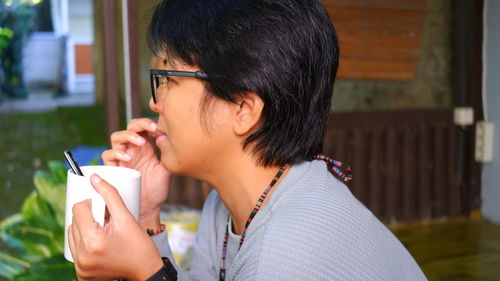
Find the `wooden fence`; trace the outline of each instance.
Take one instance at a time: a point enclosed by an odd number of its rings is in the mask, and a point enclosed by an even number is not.
[[[388,224],[399,222],[408,222],[454,216],[465,215],[471,211],[469,202],[478,198],[468,198],[467,185],[463,182],[461,172],[461,151],[459,142],[461,129],[453,124],[453,110],[420,110],[418,111],[402,111],[358,113],[333,113],[330,117],[324,143],[324,154],[338,160],[347,162],[353,170],[353,179],[349,186],[354,195],[370,209],[379,219]],[[168,203],[187,205],[196,208],[201,208],[204,200],[210,189],[207,185],[195,180],[179,177],[174,178]]]
[[[453,122],[453,110],[448,110],[354,113],[335,113],[330,116],[328,130],[324,144],[324,152],[334,158],[350,163],[353,171],[353,179],[350,187],[353,194],[371,210],[378,218],[387,223],[406,222],[461,215],[470,212],[463,187],[460,164],[459,129]]]

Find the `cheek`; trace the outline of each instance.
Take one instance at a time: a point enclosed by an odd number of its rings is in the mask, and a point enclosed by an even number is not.
[[[200,103],[189,103],[182,106],[178,105],[170,110],[165,112],[165,119],[168,130],[168,137],[161,147],[162,153],[162,161],[167,169],[175,173],[184,173],[191,169],[203,170],[205,166],[209,166],[226,152],[230,146],[230,123],[228,117],[229,112],[225,107],[218,103],[211,104],[206,112],[201,113]]]
[[[192,168],[194,162],[201,162],[207,148],[207,143],[209,142],[210,136],[202,126],[200,121],[199,104],[198,99],[188,98],[190,97],[177,98],[173,96],[165,98],[163,106],[163,113],[161,117],[164,123],[165,131],[167,135],[167,139],[159,145],[162,155],[162,161],[166,168],[175,173],[181,173],[186,168]]]
[[[193,100],[171,98],[165,101],[164,114],[168,138],[172,146],[177,149],[182,149],[188,146],[195,140],[201,137],[202,132],[199,120],[199,114],[197,108],[198,107]]]

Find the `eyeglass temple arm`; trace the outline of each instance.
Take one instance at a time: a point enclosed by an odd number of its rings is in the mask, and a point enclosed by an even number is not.
[[[207,77],[209,76],[205,73],[200,71],[197,71],[194,73],[196,78],[205,79],[209,78]]]

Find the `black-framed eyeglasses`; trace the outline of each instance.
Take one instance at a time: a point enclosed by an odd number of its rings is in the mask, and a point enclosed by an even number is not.
[[[171,76],[184,77],[191,77],[201,79],[208,79],[208,75],[201,71],[197,71],[193,72],[187,71],[164,70],[156,69],[150,69],[150,78],[151,92],[154,104],[158,103],[157,102],[157,88],[161,85],[167,81],[167,77]]]

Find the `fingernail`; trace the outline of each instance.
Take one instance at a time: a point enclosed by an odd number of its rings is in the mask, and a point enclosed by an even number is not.
[[[141,137],[136,137],[136,139],[137,143],[142,144],[144,143],[144,139]]]
[[[92,182],[96,184],[100,183],[102,180],[97,174],[93,174],[91,177]]]
[[[153,130],[156,130],[157,128],[157,124],[155,123],[151,123],[150,125]]]
[[[117,153],[118,157],[122,160],[123,160],[127,161],[131,159],[130,155],[121,153]]]

